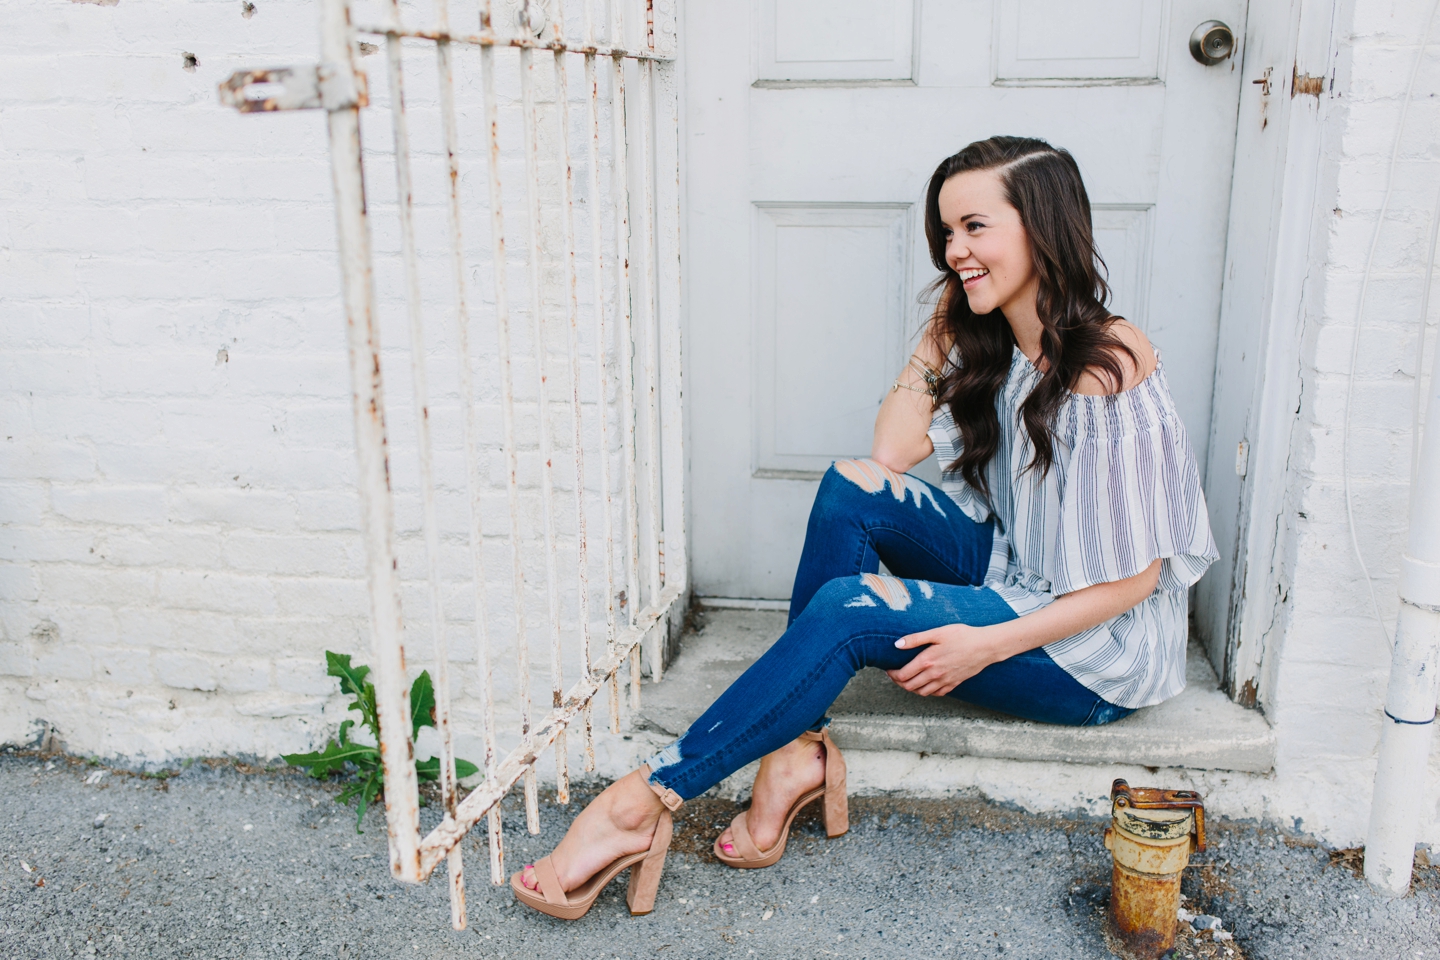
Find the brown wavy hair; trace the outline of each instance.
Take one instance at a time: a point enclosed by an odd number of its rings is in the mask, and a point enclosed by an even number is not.
[[[1008,202],[1017,210],[1028,239],[1039,284],[1036,307],[1042,325],[1040,379],[1017,411],[1034,449],[1027,469],[1038,469],[1043,477],[1054,462],[1052,429],[1061,405],[1087,369],[1105,376],[1116,392],[1124,386],[1125,372],[1119,358],[1123,352],[1138,366],[1138,357],[1108,329],[1115,320],[1105,306],[1109,296],[1104,264],[1094,244],[1090,203],[1077,165],[1071,154],[1038,139],[998,136],[971,144],[942,162],[929,180],[925,210],[925,229],[932,261],[941,274],[928,288],[937,304],[929,335],[936,338],[947,358],[937,389],[937,401],[949,406],[964,443],[960,457],[947,469],[958,472],[971,487],[990,497],[983,470],[996,453],[1000,434],[995,398],[1008,376],[1016,340],[1001,309],[982,315],[972,312],[959,277],[946,262],[946,228],[938,208],[942,184],[963,171],[997,170]]]

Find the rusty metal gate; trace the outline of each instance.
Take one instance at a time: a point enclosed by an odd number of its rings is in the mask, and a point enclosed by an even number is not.
[[[466,9],[477,29],[455,29],[445,0],[421,6],[386,0],[367,22],[363,0],[321,0],[321,61],[318,65],[238,72],[221,86],[221,100],[245,113],[318,107],[327,115],[342,272],[392,874],[417,883],[447,860],[454,927],[466,925],[461,842],[472,826],[487,818],[492,883],[504,879],[499,802],[521,781],[528,829],[539,830],[535,764],[553,751],[559,800],[568,802],[567,731],[578,730],[586,769],[593,769],[592,703],[607,688],[610,731],[620,731],[619,672],[628,665],[631,708],[638,707],[642,647],[653,679],[660,679],[664,633],[686,587],[680,406],[678,121],[674,0],[485,0]],[[442,821],[423,836],[409,716],[402,595],[409,583],[427,617],[418,618],[434,672]],[[435,435],[453,427],[456,481],[456,511],[440,509]],[[457,735],[483,745],[483,782],[462,800],[455,773]],[[535,717],[529,661],[532,636],[549,640],[549,713]],[[387,407],[382,381],[410,378],[410,430]],[[409,365],[380,345],[387,315],[403,318]],[[474,676],[452,677],[448,634],[458,633],[473,654]],[[397,549],[397,512],[417,514],[415,551]],[[385,81],[371,90],[359,59],[384,47]],[[362,115],[393,134],[388,149],[362,137]],[[377,199],[375,170],[393,165],[394,197]],[[456,362],[434,398],[429,391],[437,355]],[[409,493],[396,480],[407,444],[416,458]],[[452,695],[468,683],[477,707],[458,719]],[[486,579],[496,553],[508,560],[509,576]],[[524,275],[524,299],[513,309],[510,291]],[[429,90],[406,107],[406,83]],[[486,233],[479,254],[467,247],[466,236]],[[505,214],[521,194],[519,228]],[[461,151],[468,132],[477,143],[476,159]],[[415,144],[427,130],[435,141],[429,152]],[[463,515],[459,532],[447,538],[446,523]]]

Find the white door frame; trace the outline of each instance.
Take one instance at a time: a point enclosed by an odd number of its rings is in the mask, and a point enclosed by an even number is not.
[[[1322,135],[1336,55],[1333,26],[1337,0],[1290,0],[1273,4],[1252,4],[1241,51],[1243,78],[1232,187],[1213,408],[1205,490],[1221,559],[1196,588],[1196,622],[1230,696],[1246,706],[1263,705],[1273,692],[1278,643],[1282,636],[1295,518],[1289,463],[1301,392],[1301,342],[1307,314],[1317,299],[1319,279],[1308,276],[1312,252],[1324,245],[1324,222],[1315,200],[1326,186],[1321,154]],[[1296,79],[1320,80],[1324,90],[1317,95],[1295,92]]]
[[[1337,0],[1290,0],[1275,4],[1251,4],[1239,51],[1242,74],[1213,402],[1205,489],[1221,558],[1196,589],[1198,628],[1230,696],[1248,707],[1265,703],[1273,689],[1274,649],[1283,627],[1279,614],[1285,595],[1293,512],[1290,508],[1289,456],[1300,390],[1300,333],[1313,290],[1306,280],[1306,263],[1324,235],[1314,201],[1321,186],[1320,137],[1335,55],[1333,23]],[[1318,96],[1291,94],[1295,76],[1323,77],[1325,90]],[[680,117],[682,196],[688,163],[684,114]],[[1246,443],[1243,477],[1232,453]],[[687,404],[685,449],[693,448]],[[691,354],[686,353],[685,380],[693,382]],[[682,250],[690,224],[688,215],[682,219]],[[688,331],[690,299],[681,306]],[[738,4],[736,14],[748,16],[749,4]],[[682,58],[682,76],[693,64]],[[1253,82],[1268,76],[1269,88]]]

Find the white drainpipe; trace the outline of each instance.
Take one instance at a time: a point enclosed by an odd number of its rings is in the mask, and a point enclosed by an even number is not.
[[[1401,897],[1408,891],[1426,784],[1429,752],[1436,714],[1437,676],[1440,672],[1440,375],[1430,381],[1425,430],[1411,492],[1408,543],[1403,557],[1399,590],[1400,606],[1365,856],[1365,877],[1380,893]],[[1440,343],[1437,339],[1435,371],[1440,373]]]

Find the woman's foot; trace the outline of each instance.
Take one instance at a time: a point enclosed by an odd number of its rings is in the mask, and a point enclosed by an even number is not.
[[[609,786],[577,816],[563,839],[550,856],[564,891],[569,892],[621,857],[646,851],[650,848],[660,816],[665,807],[647,782],[647,771],[643,768],[632,772]],[[527,889],[540,891],[532,865],[527,865],[522,872],[521,882]]]
[[[801,738],[762,758],[753,788],[751,805],[745,815],[746,825],[757,848],[763,851],[772,849],[778,841],[792,805],[804,794],[825,784],[825,749],[818,740],[808,740]],[[730,856],[739,855],[732,841],[732,830],[727,828],[719,840],[720,849]]]

